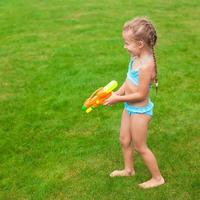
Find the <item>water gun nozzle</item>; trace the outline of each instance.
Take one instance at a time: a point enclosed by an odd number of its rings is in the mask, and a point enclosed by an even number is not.
[[[83,105],[82,108],[83,112],[84,111],[88,108],[87,107]]]

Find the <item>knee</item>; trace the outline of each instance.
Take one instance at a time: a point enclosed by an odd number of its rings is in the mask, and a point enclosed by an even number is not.
[[[140,154],[144,154],[148,151],[148,147],[146,146],[134,145],[134,149]]]
[[[131,139],[125,137],[121,137],[119,138],[120,144],[124,147],[129,147],[131,144]]]

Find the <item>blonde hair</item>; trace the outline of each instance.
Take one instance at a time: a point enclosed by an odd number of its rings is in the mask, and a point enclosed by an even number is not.
[[[158,86],[157,67],[157,65],[155,53],[154,48],[156,44],[157,39],[157,35],[156,30],[154,26],[147,17],[137,17],[125,23],[123,27],[123,31],[131,31],[132,35],[131,33],[132,40],[133,39],[137,41],[142,40],[148,47],[152,49],[153,56],[154,60],[155,70],[155,75],[154,80],[156,87],[156,92],[157,94]]]

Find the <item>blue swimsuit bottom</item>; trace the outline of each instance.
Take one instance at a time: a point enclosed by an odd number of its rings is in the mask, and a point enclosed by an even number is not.
[[[138,114],[145,114],[151,116],[153,115],[153,109],[154,105],[152,101],[151,103],[150,99],[146,106],[141,107],[130,105],[126,102],[124,103],[124,107],[126,111],[127,111],[129,115]]]

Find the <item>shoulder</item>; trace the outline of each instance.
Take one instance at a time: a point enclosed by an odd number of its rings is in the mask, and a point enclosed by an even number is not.
[[[139,75],[140,79],[145,80],[146,80],[150,81],[152,78],[154,71],[154,62],[152,58],[151,60],[150,60],[140,67],[140,73]]]
[[[153,72],[154,68],[154,63],[153,58],[151,59],[140,67],[140,71],[143,72],[147,72],[145,73],[149,72],[149,73]]]

